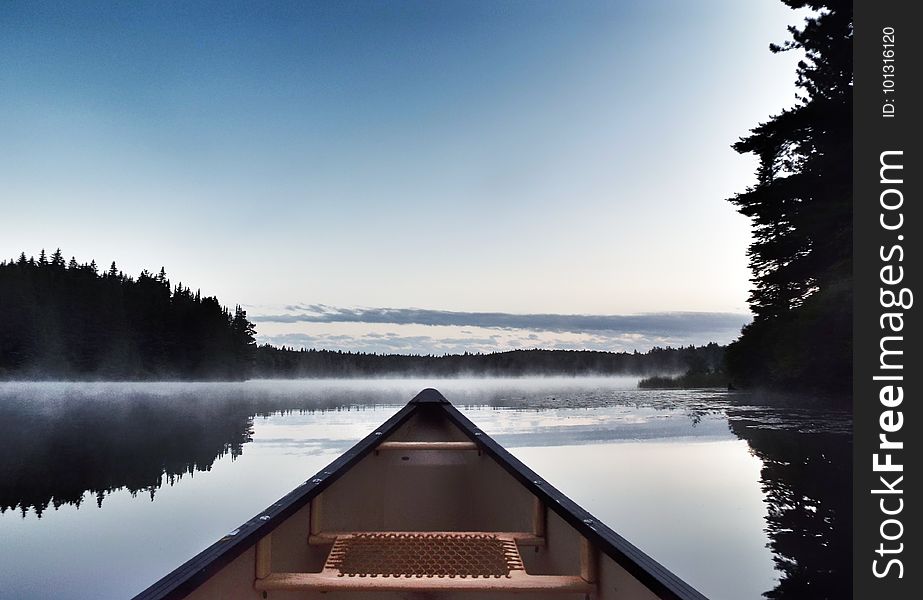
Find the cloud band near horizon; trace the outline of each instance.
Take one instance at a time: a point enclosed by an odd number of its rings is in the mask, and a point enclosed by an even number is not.
[[[286,313],[255,315],[250,317],[254,322],[291,323],[365,323],[406,325],[463,326],[493,329],[583,333],[627,333],[655,336],[686,337],[692,335],[699,336],[713,333],[724,339],[730,331],[737,332],[752,319],[746,314],[715,312],[668,312],[625,315],[551,314],[523,314],[496,312],[467,312],[411,308],[348,308],[313,304],[309,305],[290,305],[285,307]]]

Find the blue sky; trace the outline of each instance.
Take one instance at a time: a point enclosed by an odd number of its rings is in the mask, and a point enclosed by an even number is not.
[[[747,319],[749,224],[724,199],[752,183],[755,162],[728,147],[751,127],[794,102],[795,54],[771,55],[767,44],[786,39],[785,27],[804,18],[776,0],[650,0],[633,2],[276,2],[3,3],[0,13],[0,192],[3,216],[0,257],[61,247],[67,256],[116,263],[128,273],[165,266],[171,278],[248,308],[265,340],[318,347],[431,352],[543,346],[628,349],[666,343],[729,341]],[[608,321],[614,329],[589,329],[578,318],[564,328],[541,329],[543,321],[408,322],[409,308],[439,313],[618,316],[648,314],[647,321]],[[378,314],[377,321],[304,319],[298,306],[332,306],[325,314]],[[664,332],[679,312],[687,325]],[[723,329],[715,330],[714,312],[726,314]],[[380,314],[400,315],[387,324]]]

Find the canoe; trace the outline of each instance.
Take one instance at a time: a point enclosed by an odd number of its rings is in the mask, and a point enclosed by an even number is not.
[[[434,389],[425,389],[378,428],[312,478],[135,597],[139,600],[186,598],[228,600],[337,598],[506,598],[516,593],[532,598],[590,598],[602,600],[704,600],[704,596],[588,513],[537,475],[478,428]]]

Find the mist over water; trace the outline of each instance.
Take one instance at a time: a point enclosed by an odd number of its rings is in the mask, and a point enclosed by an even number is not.
[[[117,382],[19,381],[0,382],[0,400],[36,400],[51,402],[87,398],[99,401],[109,398],[123,401],[141,397],[172,398],[224,399],[239,396],[254,402],[265,401],[282,404],[291,409],[293,401],[303,408],[319,408],[327,404],[344,405],[348,403],[402,405],[423,388],[435,387],[457,404],[464,397],[470,397],[481,403],[486,394],[501,399],[516,391],[545,391],[632,390],[636,388],[639,376],[611,377],[522,377],[420,378],[396,377],[320,379],[255,379],[242,382],[176,382],[172,381],[150,382],[145,381]]]
[[[298,485],[372,430],[424,387],[437,387],[478,425],[553,484],[711,598],[737,600],[769,593],[778,598],[839,597],[848,585],[848,557],[840,555],[850,532],[847,461],[851,420],[844,412],[762,407],[752,397],[713,390],[637,390],[637,378],[554,378],[514,379],[409,379],[254,381],[238,383],[0,383],[0,539],[0,587],[12,597],[119,598],[133,595]],[[119,569],[120,578],[96,578],[102,567]]]

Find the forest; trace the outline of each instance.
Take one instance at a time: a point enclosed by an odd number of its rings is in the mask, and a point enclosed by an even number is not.
[[[137,278],[125,275],[113,262],[108,270],[100,271],[95,262],[80,264],[73,258],[66,262],[59,248],[49,258],[43,250],[37,258],[20,254],[19,258],[0,262],[0,369],[0,379],[133,380],[241,380],[251,378],[369,377],[395,375],[451,377],[456,376],[597,375],[672,375],[693,369],[714,371],[722,369],[725,348],[713,343],[702,347],[654,348],[644,353],[549,350],[538,349],[452,355],[395,355],[278,347],[255,344],[256,328],[239,305],[231,312],[212,296],[203,296],[180,283],[172,285],[163,268],[156,274],[144,270]]]
[[[0,379],[243,379],[251,369],[256,348],[253,325],[239,306],[232,312],[220,304],[217,298],[194,293],[180,283],[172,286],[163,268],[156,275],[144,270],[137,278],[127,276],[112,263],[109,269],[100,273],[95,261],[79,265],[73,257],[66,263],[59,249],[48,258],[43,249],[37,259],[20,254],[18,260],[0,261]]]
[[[725,348],[714,343],[699,347],[667,348],[656,347],[644,353],[611,352],[578,350],[525,349],[490,353],[471,353],[448,355],[404,355],[359,353],[310,349],[298,350],[261,345],[257,350],[254,375],[261,378],[290,377],[371,377],[398,374],[414,376],[457,377],[466,376],[496,376],[500,377],[556,375],[565,376],[678,374],[686,372],[695,365],[706,364],[710,370],[722,370]]]

